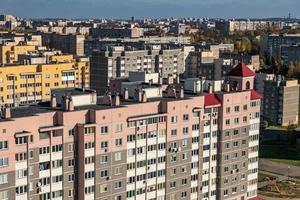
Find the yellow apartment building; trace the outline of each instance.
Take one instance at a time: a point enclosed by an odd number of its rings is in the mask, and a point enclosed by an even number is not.
[[[0,67],[0,105],[13,106],[36,103],[39,102],[49,100],[51,95],[51,89],[82,87],[89,87],[89,61],[86,59],[75,60],[72,55],[60,55],[51,57],[49,62],[45,64],[23,65],[7,64]]]
[[[18,55],[23,54],[25,54],[29,52],[35,51],[37,48],[37,46],[33,45],[0,45],[0,63],[7,64],[15,62],[18,60]]]

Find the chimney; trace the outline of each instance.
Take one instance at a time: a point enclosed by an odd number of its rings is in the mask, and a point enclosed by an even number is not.
[[[68,100],[68,111],[74,111],[74,103],[72,99],[72,98],[71,96]]]
[[[182,85],[179,91],[179,98],[184,98],[184,89]]]
[[[147,98],[146,91],[143,91],[142,94],[142,101],[143,103],[147,102]]]
[[[120,97],[118,93],[115,93],[117,94],[113,97],[112,106],[120,106]]]
[[[50,104],[51,108],[56,108],[57,104],[57,101],[56,96],[57,95],[53,94],[52,93],[51,98]]]
[[[162,85],[163,83],[163,78],[161,77],[158,78],[158,83]]]
[[[179,74],[176,74],[175,81],[177,84],[180,84],[180,79]]]
[[[112,98],[110,93],[109,92],[107,93],[106,94],[103,98],[103,103],[105,104],[109,104],[110,105],[112,101]]]
[[[173,84],[173,76],[171,75],[169,75],[167,79],[167,84],[169,85]]]
[[[4,108],[2,108],[2,118],[7,119],[11,118],[11,109],[6,107]]]
[[[200,93],[203,94],[203,77],[200,77]]]
[[[63,110],[67,111],[68,109],[69,104],[69,100],[67,96],[62,96],[62,100],[61,105],[62,110]]]
[[[227,83],[225,85],[225,92],[230,92],[230,85],[231,84]]]
[[[208,92],[209,94],[213,93],[213,87],[210,83],[208,87]]]
[[[137,88],[135,91],[135,99],[139,101],[137,102],[142,102],[142,91],[141,90]]]
[[[129,95],[128,88],[125,88],[124,91],[124,95],[123,96],[124,100],[128,100],[129,99]]]
[[[172,86],[174,85],[172,85],[168,87],[168,93],[167,91],[168,97],[174,98],[177,98],[176,91],[176,89]]]

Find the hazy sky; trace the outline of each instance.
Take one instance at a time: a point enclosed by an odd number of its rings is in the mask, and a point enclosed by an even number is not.
[[[94,18],[129,18],[134,15],[136,18],[151,17],[155,18],[158,17],[214,17],[231,18],[246,17],[250,18],[261,17],[281,17],[288,16],[288,13],[292,13],[292,17],[300,17],[300,0],[0,0],[0,13],[11,14],[22,17],[34,18],[49,17],[83,18],[93,17]]]

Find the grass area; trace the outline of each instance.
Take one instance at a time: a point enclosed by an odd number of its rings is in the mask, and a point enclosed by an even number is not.
[[[271,125],[267,127],[266,130],[287,130],[287,128],[282,126],[276,125]]]
[[[279,159],[268,159],[275,162],[277,162],[282,163],[294,166],[299,166],[300,168],[300,160],[293,160]]]
[[[287,148],[289,147],[279,145],[275,146],[267,145],[262,145],[260,148],[260,158],[263,158],[271,160],[277,162],[292,165],[296,166],[300,166],[300,158],[297,152]]]

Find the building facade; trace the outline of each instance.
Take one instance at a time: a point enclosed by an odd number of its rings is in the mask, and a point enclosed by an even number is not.
[[[84,44],[85,36],[80,34],[69,34],[49,33],[42,33],[41,32],[43,45],[52,48],[60,50],[64,53],[69,54],[71,54],[79,56],[84,56]]]
[[[158,73],[162,77],[166,77],[171,74],[177,73],[180,74],[184,72],[184,53],[181,48],[171,49],[164,49],[159,47],[157,48],[153,48],[149,50],[127,50],[123,47],[114,47],[108,50],[100,51],[94,51],[90,59],[91,65],[91,88],[96,90],[99,95],[104,94],[111,78],[123,77],[127,77],[130,71],[143,71],[151,73]]]
[[[40,102],[50,100],[51,89],[64,88],[85,87],[89,87],[89,60],[79,59],[75,60],[72,55],[51,56],[50,62],[38,64],[18,64],[4,65],[0,67],[0,87],[1,93],[0,97],[2,106],[15,106]]]
[[[263,112],[262,114],[264,119],[274,124],[278,124],[283,126],[287,126],[291,124],[298,124],[299,106],[299,87],[298,80],[294,79],[286,79],[283,77],[276,77],[272,80],[264,80],[264,90],[263,97],[264,95],[263,108]]]
[[[40,105],[10,109],[3,109],[0,124],[0,142],[1,146],[0,157],[0,196],[4,199],[13,199],[20,200],[31,199],[35,200],[42,199],[69,199],[134,200],[153,199],[166,200],[189,199],[231,200],[236,199],[246,200],[257,196],[257,183],[260,95],[253,90],[253,77],[250,71],[242,71],[238,69],[229,75],[229,83],[224,91],[216,93],[206,93],[199,95],[185,94],[181,91],[170,90],[165,96],[158,99],[148,99],[144,94],[141,99],[120,99],[119,95],[111,96],[105,96],[105,102],[78,107],[74,107],[75,99],[65,97],[60,109],[53,96],[50,107]]]

